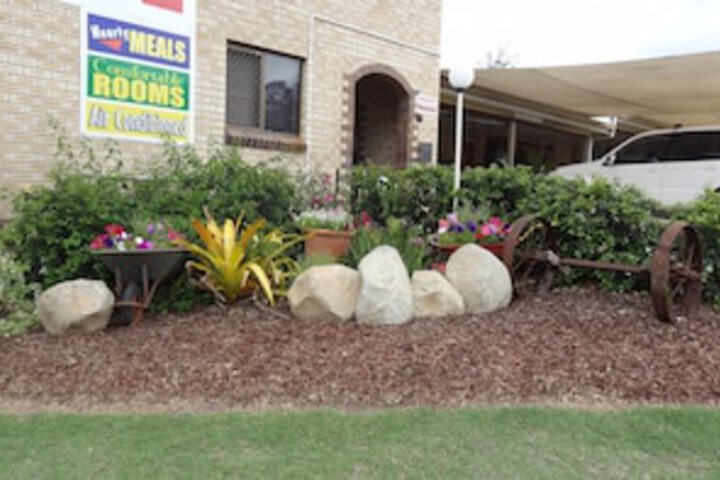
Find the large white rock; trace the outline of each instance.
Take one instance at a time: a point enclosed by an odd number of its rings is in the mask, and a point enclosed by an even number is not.
[[[412,291],[407,270],[398,252],[395,248],[385,245],[376,248],[363,258],[358,266],[361,277],[361,291],[356,310],[356,320],[361,324],[384,325],[396,325],[408,322],[413,317],[412,300]]]
[[[494,311],[508,306],[512,298],[512,285],[510,275],[505,265],[491,252],[475,244],[467,244],[462,247],[452,254],[446,265],[446,277],[462,296],[467,311],[471,313],[482,313]]]
[[[288,298],[291,310],[296,317],[307,320],[348,321],[353,317],[360,292],[360,274],[354,269],[338,264],[312,267],[297,277],[288,293]]]
[[[101,281],[78,279],[57,284],[42,293],[37,300],[37,308],[40,321],[48,332],[53,335],[61,335],[70,329],[90,332],[104,329],[108,324],[113,310],[115,299],[112,291]]]
[[[413,273],[411,284],[413,296],[413,313],[415,317],[438,317],[463,314],[465,310],[463,299],[456,289],[452,286],[440,272],[428,270],[418,270]]]

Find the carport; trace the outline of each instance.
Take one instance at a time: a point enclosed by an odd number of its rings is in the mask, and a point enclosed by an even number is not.
[[[469,119],[463,153],[464,165],[500,163],[533,163],[525,151],[533,151],[537,161],[549,167],[588,159],[630,134],[652,128],[720,123],[720,51],[633,61],[560,67],[477,70],[474,84],[466,91],[466,114]],[[442,102],[445,107],[441,120],[441,162],[447,163],[447,134],[453,132],[455,93],[448,85],[444,73]],[[617,123],[596,121],[597,117],[617,118]],[[504,151],[494,161],[492,148]],[[483,151],[482,161],[478,161],[476,152],[481,146]]]

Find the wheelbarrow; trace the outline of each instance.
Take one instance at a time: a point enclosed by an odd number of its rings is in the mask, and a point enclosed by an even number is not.
[[[109,251],[96,252],[95,255],[114,273],[115,281],[114,289],[116,298],[115,306],[118,310],[119,324],[126,325],[135,324],[142,321],[144,312],[149,306],[158,287],[164,282],[176,277],[179,273],[183,264],[189,257],[189,252],[179,249],[155,249],[151,250]]]
[[[675,323],[680,319],[692,316],[697,310],[701,302],[703,262],[699,235],[695,228],[684,222],[672,222],[664,230],[652,255],[647,263],[642,265],[613,263],[602,261],[562,257],[555,253],[557,235],[550,223],[538,216],[532,214],[521,217],[512,224],[509,236],[505,239],[502,258],[511,273],[516,294],[546,290],[551,286],[554,270],[565,267],[594,269],[635,275],[649,279],[650,293],[656,317],[662,322]]]

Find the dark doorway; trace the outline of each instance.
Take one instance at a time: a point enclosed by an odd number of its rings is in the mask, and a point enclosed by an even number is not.
[[[355,85],[355,111],[353,139],[353,164],[387,165],[402,168],[407,164],[408,148],[409,100],[408,93],[396,80],[385,74],[373,73],[360,78]]]

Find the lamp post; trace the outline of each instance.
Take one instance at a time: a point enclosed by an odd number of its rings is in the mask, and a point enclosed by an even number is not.
[[[458,205],[458,196],[461,184],[461,171],[463,132],[464,98],[464,91],[473,84],[475,76],[475,70],[471,67],[451,68],[448,79],[450,86],[457,92],[456,105],[455,150],[454,163],[454,184],[453,211],[457,211]]]

